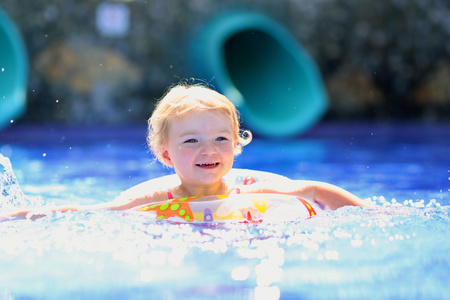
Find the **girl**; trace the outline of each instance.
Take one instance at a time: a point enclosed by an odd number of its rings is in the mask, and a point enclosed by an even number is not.
[[[150,148],[158,160],[169,167],[173,167],[180,180],[181,184],[164,190],[152,180],[140,184],[124,192],[111,202],[87,206],[72,206],[58,207],[50,211],[59,211],[95,209],[126,210],[135,207],[155,202],[184,197],[218,195],[238,193],[251,193],[282,194],[300,197],[315,203],[324,208],[335,209],[347,205],[361,206],[366,205],[361,199],[343,189],[327,183],[287,179],[275,182],[263,181],[257,182],[250,185],[234,186],[223,181],[223,177],[232,169],[234,156],[240,154],[242,147],[248,144],[252,138],[250,131],[244,131],[240,129],[236,108],[226,97],[211,89],[200,85],[179,84],[171,89],[160,101],[149,120],[147,141]],[[25,217],[30,211],[22,211],[8,216],[13,217]],[[33,218],[42,216],[34,213]]]

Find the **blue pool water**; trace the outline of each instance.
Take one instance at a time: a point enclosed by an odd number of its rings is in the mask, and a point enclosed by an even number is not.
[[[303,137],[285,141],[255,139],[236,160],[235,167],[275,172],[296,179],[321,180],[339,185],[376,204],[376,208],[347,207],[306,220],[271,224],[225,224],[203,225],[159,223],[140,215],[101,211],[77,212],[58,214],[34,221],[17,220],[0,223],[0,299],[199,299],[204,298],[231,299],[450,299],[450,241],[448,237],[450,197],[450,124],[322,124]],[[9,158],[21,189],[6,182],[11,171],[0,172],[7,193],[0,195],[0,211],[21,207],[73,203],[88,204],[111,200],[121,191],[133,185],[172,172],[153,161],[145,146],[145,128],[137,127],[89,129],[46,127],[15,127],[0,133],[0,153]]]

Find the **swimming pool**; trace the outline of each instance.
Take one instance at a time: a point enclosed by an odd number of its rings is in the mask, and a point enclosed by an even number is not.
[[[271,224],[218,224],[212,225],[159,223],[139,215],[102,211],[56,214],[39,220],[0,222],[0,298],[11,299],[105,299],[180,299],[212,298],[223,299],[375,299],[450,298],[449,280],[450,276],[450,242],[448,238],[450,197],[450,124],[364,124],[322,124],[303,137],[286,141],[255,139],[236,160],[235,167],[269,171],[295,178],[325,181],[339,185],[379,205],[376,209],[353,207],[343,208],[308,220]],[[145,127],[135,127],[88,129],[51,126],[33,127],[18,126],[0,133],[0,152],[10,160],[21,189],[28,197],[20,199],[20,191],[8,190],[19,197],[1,196],[0,209],[36,205],[77,203],[86,204],[112,200],[120,191],[145,180],[171,172],[154,162],[145,147]]]

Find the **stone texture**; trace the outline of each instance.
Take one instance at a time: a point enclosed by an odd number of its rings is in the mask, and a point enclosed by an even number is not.
[[[139,104],[129,105],[127,97],[143,82],[142,70],[133,63],[116,51],[88,43],[83,40],[69,40],[57,42],[37,54],[33,66],[37,74],[41,76],[65,97],[56,99],[55,103],[58,107],[58,112],[55,117],[60,120],[69,121],[103,122],[110,123],[124,121],[134,115],[125,112],[138,105],[136,113],[140,113]]]
[[[381,116],[385,98],[381,90],[376,85],[370,73],[358,70],[352,70],[348,71],[341,71],[328,78],[326,84],[330,100],[330,113],[341,118],[368,118],[374,116]]]
[[[416,88],[412,90],[412,103],[430,119],[435,119],[439,120],[446,119],[450,116],[450,63],[442,63],[437,65],[435,69],[431,71],[422,83]]]

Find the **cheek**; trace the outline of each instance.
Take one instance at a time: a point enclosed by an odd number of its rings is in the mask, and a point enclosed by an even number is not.
[[[187,160],[191,157],[194,156],[194,149],[189,148],[180,146],[179,146],[175,148],[174,149],[173,153],[175,153],[175,156],[178,161],[182,162]]]
[[[234,158],[234,150],[235,148],[233,144],[229,145],[226,145],[228,146],[222,148],[222,154],[224,154],[228,156],[233,156]]]

